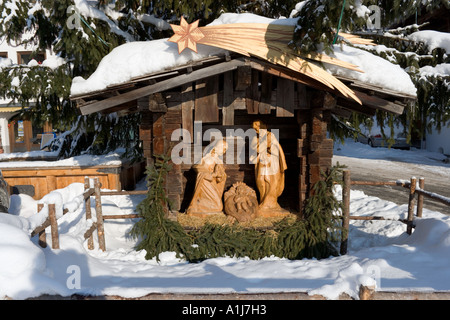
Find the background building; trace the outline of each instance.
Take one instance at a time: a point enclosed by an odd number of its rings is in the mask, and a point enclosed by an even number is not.
[[[17,118],[18,111],[22,109],[22,105],[0,98],[0,136],[2,153],[23,152],[35,150],[39,150],[41,145],[41,138],[43,133],[52,131],[51,125],[39,126],[33,125],[32,120]],[[42,51],[37,51],[34,45],[25,45],[13,43],[9,43],[4,39],[0,39],[0,68],[5,66],[14,65],[32,65],[41,64],[44,60],[53,55],[50,50]]]

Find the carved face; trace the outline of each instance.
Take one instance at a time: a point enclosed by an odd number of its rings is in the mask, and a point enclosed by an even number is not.
[[[263,122],[259,120],[255,120],[254,122],[253,120],[252,126],[253,128],[256,132],[258,134],[260,133],[260,129],[267,129],[267,126]]]
[[[211,152],[213,154],[217,156],[221,156],[225,154],[228,148],[228,145],[225,139],[221,139],[223,140],[219,140],[214,146]]]
[[[257,121],[254,121],[252,126],[254,130],[255,130],[258,135],[259,133],[259,131],[261,126],[261,122],[259,120],[255,120]]]
[[[224,138],[220,143],[219,141],[216,151],[218,155],[222,155],[225,154],[228,148],[228,145]]]

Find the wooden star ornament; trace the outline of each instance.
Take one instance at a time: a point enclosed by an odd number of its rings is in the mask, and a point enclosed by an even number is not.
[[[205,36],[202,31],[198,28],[199,20],[196,21],[191,24],[188,24],[184,17],[181,17],[181,21],[179,26],[171,24],[174,34],[168,41],[173,42],[178,44],[178,52],[181,53],[184,49],[188,48],[197,53],[197,42],[204,38]]]
[[[287,25],[252,23],[242,23],[211,25],[198,28],[199,20],[190,24],[182,17],[179,25],[170,24],[175,34],[167,41],[177,43],[179,55],[187,48],[197,53],[197,44],[201,44],[215,47],[234,52],[247,56],[254,56],[283,66],[300,73],[319,82],[328,87],[339,90],[344,96],[353,98],[357,103],[362,104],[361,100],[358,98],[354,92],[339,80],[325,70],[313,63],[308,63],[308,60],[315,60],[335,65],[352,70],[362,72],[357,66],[320,53],[313,55],[302,55],[290,48],[289,44],[292,40],[295,26]],[[349,42],[359,41],[359,38],[350,38]]]

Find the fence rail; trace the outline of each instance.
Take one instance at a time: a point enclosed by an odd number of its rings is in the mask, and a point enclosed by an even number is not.
[[[343,204],[342,217],[342,226],[345,231],[341,241],[340,252],[343,255],[347,253],[348,247],[348,240],[349,224],[350,220],[385,220],[398,221],[406,224],[407,228],[406,233],[411,234],[414,227],[414,212],[416,193],[417,195],[416,217],[422,217],[423,205],[423,199],[426,197],[450,206],[450,199],[441,195],[424,190],[425,183],[424,178],[420,178],[418,184],[416,178],[412,177],[410,181],[394,181],[383,182],[361,181],[351,181],[350,170],[343,170],[343,183],[342,200]],[[409,190],[408,213],[406,219],[390,219],[378,216],[350,216],[350,189],[351,185],[392,186],[402,187]],[[87,246],[89,250],[94,250],[94,244],[93,233],[97,230],[99,249],[106,252],[105,234],[104,229],[104,220],[113,219],[128,219],[139,218],[139,214],[113,215],[103,215],[101,200],[101,196],[126,195],[143,195],[147,194],[148,190],[122,191],[101,191],[101,185],[98,178],[94,178],[94,187],[90,187],[90,181],[88,177],[85,178],[85,191],[83,194],[85,205],[86,220],[92,220],[91,203],[91,197],[95,196],[95,203],[96,219],[86,231],[83,237],[88,240]],[[48,204],[49,215],[43,224],[34,229],[31,234],[31,238],[39,234],[39,244],[42,248],[47,246],[45,229],[51,226],[52,249],[59,249],[59,240],[57,220],[54,204]],[[38,204],[38,213],[42,210],[44,204]],[[63,210],[63,215],[67,213],[67,210]]]
[[[103,226],[104,220],[111,219],[116,219],[139,218],[139,214],[117,215],[103,215],[101,199],[102,196],[125,195],[143,195],[147,194],[147,190],[124,191],[101,191],[101,184],[98,178],[94,178],[94,187],[90,187],[90,179],[85,177],[83,198],[85,205],[85,212],[86,220],[92,221],[91,202],[91,197],[95,196],[95,202],[96,222],[93,221],[91,225],[84,234],[84,239],[88,240],[87,245],[89,250],[94,250],[94,242],[93,233],[97,230],[99,250],[106,251],[104,224]],[[44,222],[44,223],[34,229],[31,234],[31,238],[39,234],[39,245],[42,247],[47,247],[46,234],[46,228],[51,227],[52,249],[59,249],[59,241],[58,226],[55,208],[55,204],[48,204],[49,216]],[[37,209],[39,213],[43,208],[45,204],[38,204]],[[67,209],[63,210],[63,215],[67,213]]]
[[[350,170],[343,170],[343,183],[342,200],[343,206],[342,225],[345,231],[341,242],[340,253],[343,255],[347,253],[348,245],[349,221],[352,220],[389,220],[398,221],[406,224],[407,228],[406,232],[410,235],[415,227],[414,220],[414,208],[417,194],[416,216],[422,218],[424,197],[440,202],[446,205],[450,206],[450,199],[441,195],[424,190],[425,184],[425,179],[420,177],[418,183],[416,177],[412,177],[409,181],[389,181],[385,182],[375,181],[351,181]],[[406,219],[388,219],[378,216],[372,216],[368,217],[364,216],[350,216],[350,190],[351,185],[382,186],[395,186],[402,187],[409,190],[408,211]]]

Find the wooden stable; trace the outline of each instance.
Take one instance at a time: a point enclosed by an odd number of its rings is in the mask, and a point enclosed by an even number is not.
[[[333,141],[327,137],[327,131],[333,114],[348,117],[355,111],[374,116],[376,109],[401,114],[407,104],[415,98],[342,77],[338,78],[353,91],[363,104],[361,105],[337,91],[301,74],[279,65],[260,59],[235,54],[211,57],[185,65],[143,76],[105,90],[72,97],[77,104],[82,114],[117,112],[119,116],[135,112],[141,112],[140,133],[147,165],[152,166],[156,155],[168,153],[180,140],[172,141],[172,133],[178,129],[186,129],[192,138],[195,133],[193,121],[201,121],[202,134],[212,128],[220,130],[225,138],[228,129],[250,129],[253,121],[258,119],[267,124],[269,130],[278,129],[280,143],[286,155],[285,189],[279,200],[281,206],[291,212],[302,213],[305,201],[312,192],[312,186],[321,179],[321,171],[325,171],[332,166]],[[167,193],[173,204],[172,211],[184,213],[194,193],[195,177],[191,164],[174,165],[166,180]],[[236,182],[244,182],[255,190],[254,165],[247,162],[243,164],[225,164],[227,178],[225,191]],[[204,148],[210,141],[203,141]]]

